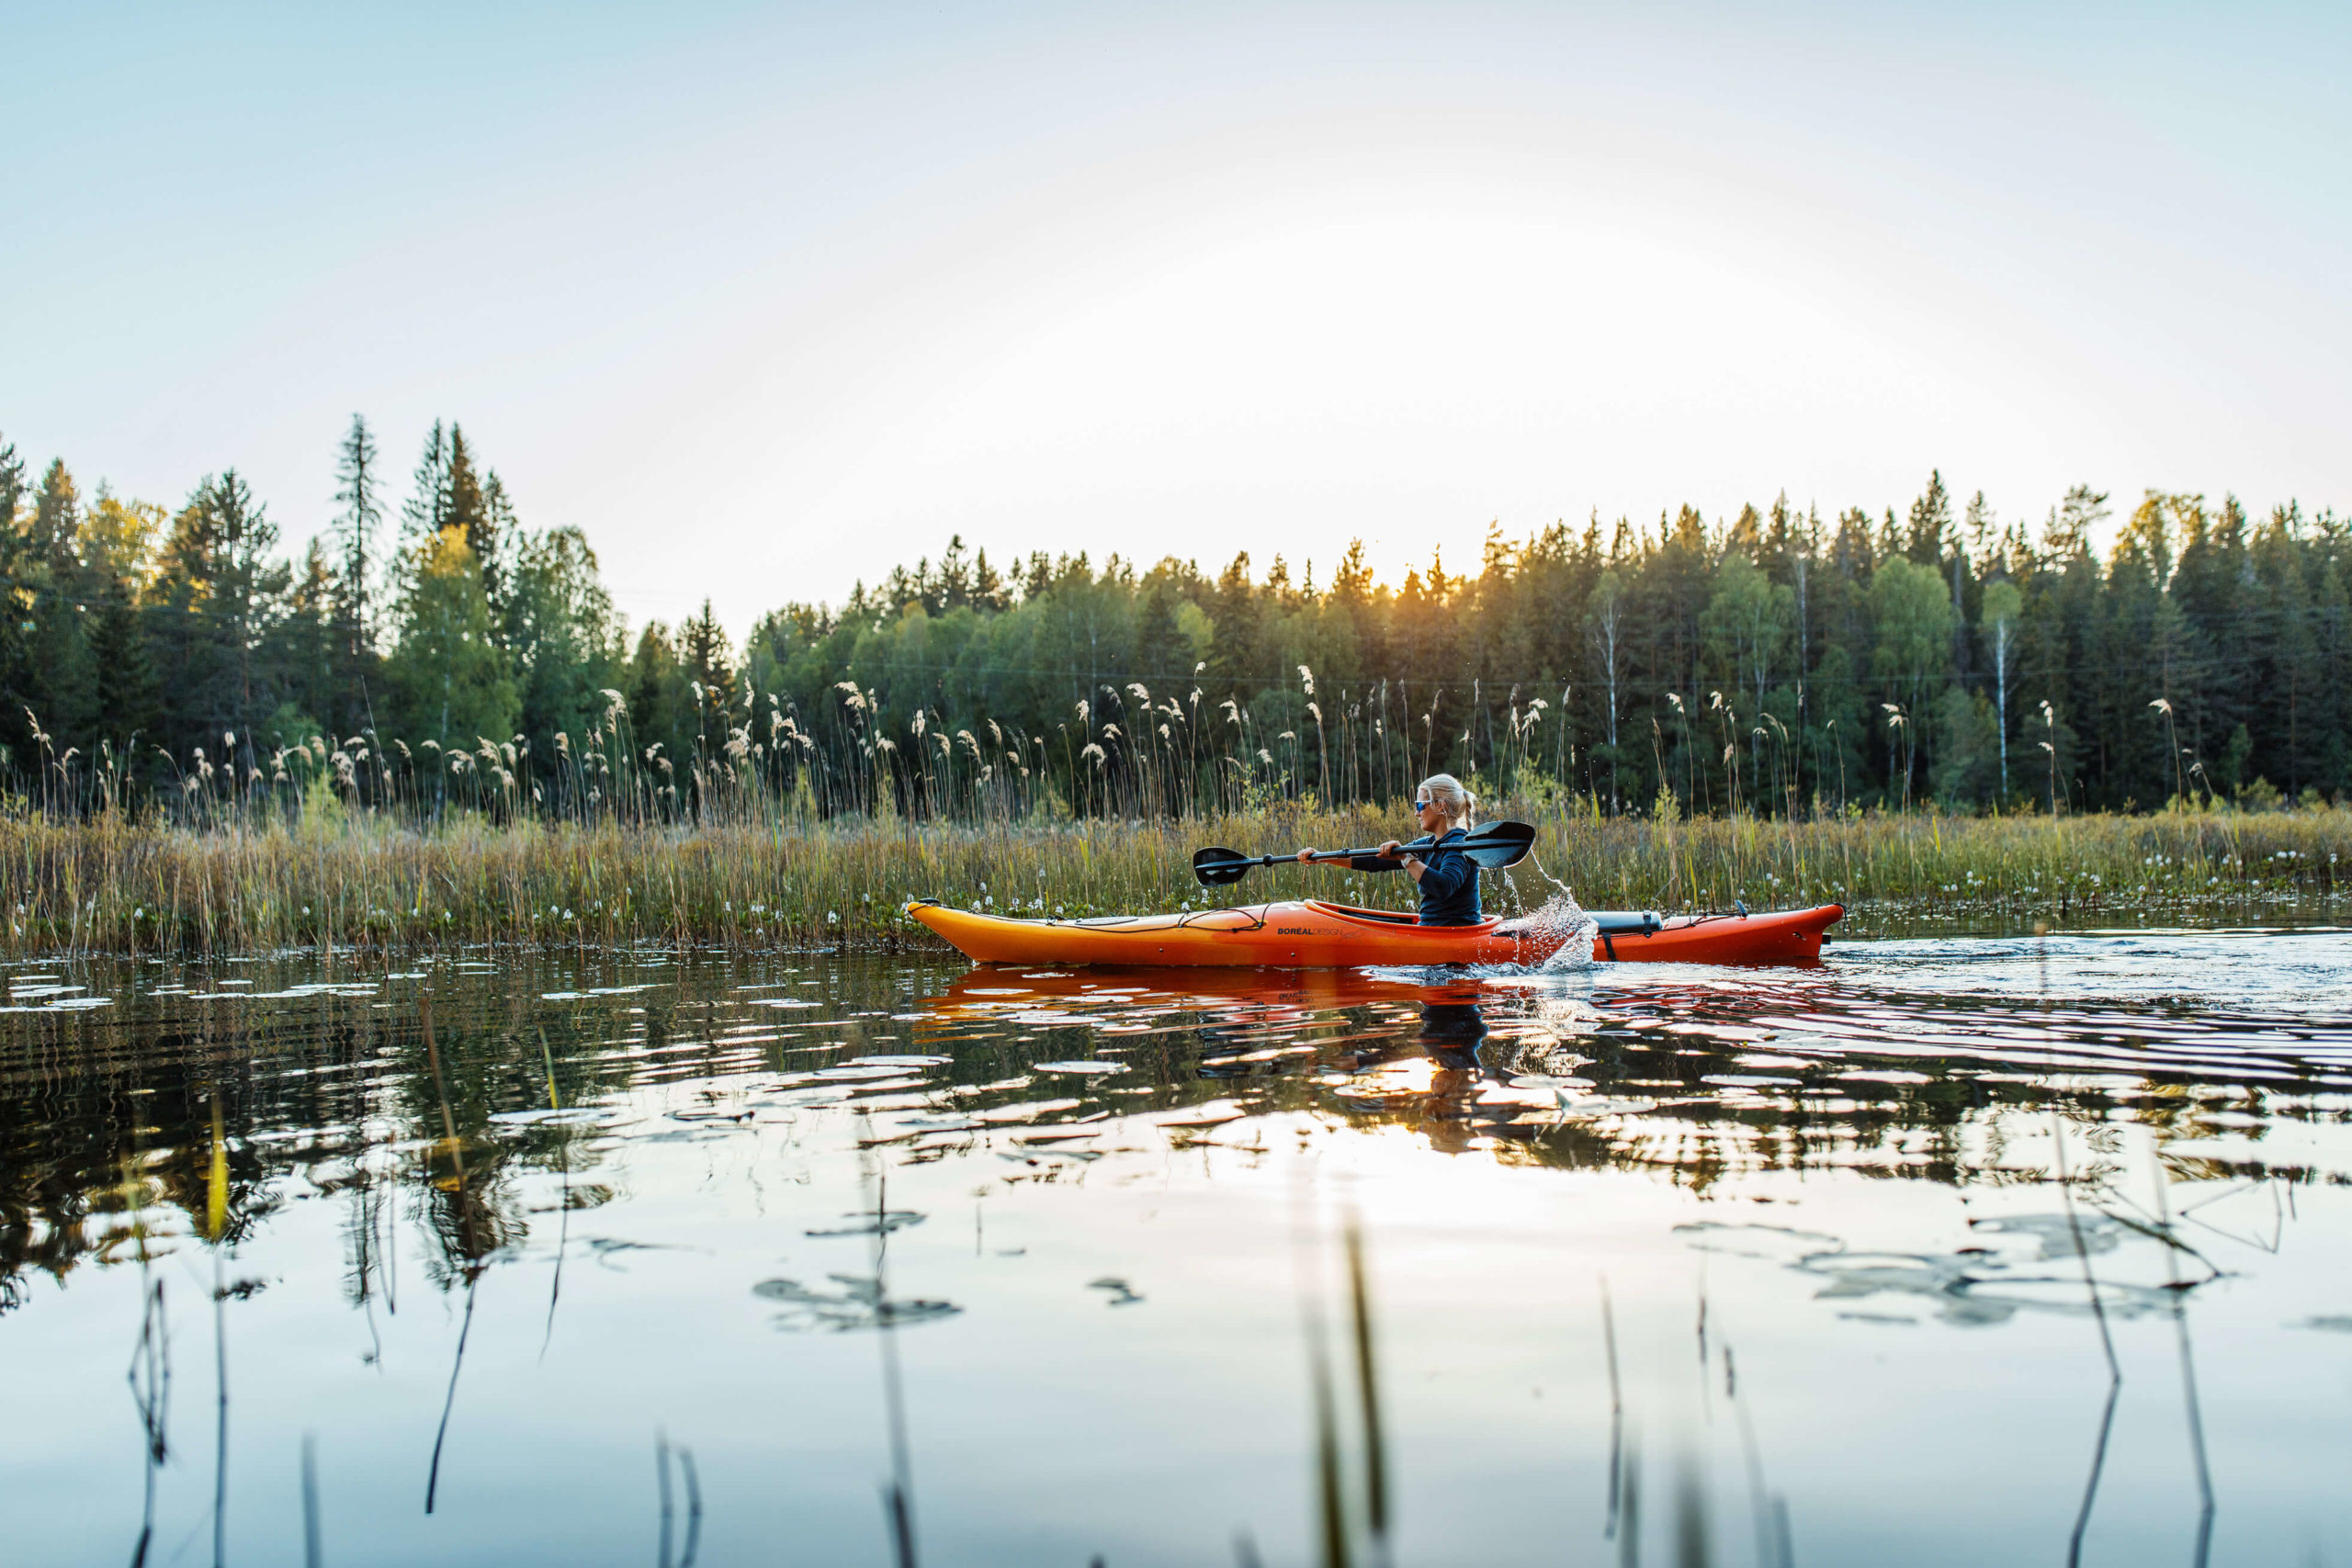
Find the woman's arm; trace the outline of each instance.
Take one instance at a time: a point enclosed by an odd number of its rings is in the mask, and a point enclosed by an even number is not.
[[[1418,862],[1401,857],[1400,852],[1405,847],[1392,838],[1373,853],[1343,859],[1315,860],[1319,852],[1310,848],[1300,849],[1295,857],[1300,863],[1324,863],[1361,872],[1378,873],[1394,872],[1401,866],[1417,878],[1419,874]]]
[[[1441,900],[1449,899],[1460,892],[1467,881],[1476,875],[1477,868],[1466,855],[1459,853],[1441,854],[1427,862],[1416,861],[1409,863],[1408,870],[1426,895]]]

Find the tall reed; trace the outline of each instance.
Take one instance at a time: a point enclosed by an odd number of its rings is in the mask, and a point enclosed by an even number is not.
[[[1191,852],[1211,842],[1252,852],[1371,844],[1408,829],[1406,810],[1281,801],[1188,818],[926,820],[888,813],[707,821],[544,820],[461,809],[424,822],[371,811],[324,811],[203,826],[109,812],[66,819],[22,808],[0,815],[0,953],[226,953],[313,945],[357,948],[492,943],[612,945],[647,941],[748,948],[820,943],[874,949],[931,942],[900,909],[917,897],[1023,916],[1070,916],[1312,896],[1404,908],[1411,891],[1403,880],[1275,867],[1214,897],[1189,875]],[[1541,903],[1557,879],[1589,907],[1676,909],[1892,901],[2063,920],[2154,904],[2208,917],[2267,901],[2333,899],[2352,866],[2352,807],[2272,812],[2177,811],[2150,816],[1954,818],[1926,811],[1816,818],[1620,818],[1555,795],[1495,802],[1485,815],[1524,817],[1540,829],[1532,863],[1488,881],[1487,907],[1510,911]]]

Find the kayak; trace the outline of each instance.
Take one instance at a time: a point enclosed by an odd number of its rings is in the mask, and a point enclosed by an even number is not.
[[[1364,965],[1538,964],[1552,957],[1569,937],[1559,926],[1521,917],[1456,927],[1424,926],[1409,915],[1310,899],[1154,915],[1023,920],[918,899],[906,911],[975,962],[989,964],[1096,964],[1334,969]],[[1845,913],[1839,905],[1798,910],[1710,913],[1668,917],[1650,912],[1595,912],[1591,956],[1597,962],[1678,962],[1722,965],[1817,962],[1828,927]]]

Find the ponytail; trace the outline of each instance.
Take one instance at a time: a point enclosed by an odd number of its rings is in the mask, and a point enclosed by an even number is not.
[[[1476,796],[1451,773],[1439,773],[1425,780],[1420,787],[1428,792],[1430,799],[1442,805],[1455,828],[1470,828],[1475,816]]]

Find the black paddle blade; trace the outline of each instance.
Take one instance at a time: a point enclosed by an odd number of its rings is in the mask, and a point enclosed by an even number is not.
[[[1211,847],[1199,850],[1192,859],[1196,878],[1205,886],[1216,886],[1238,883],[1256,862],[1228,849]]]
[[[1478,865],[1487,869],[1503,869],[1516,864],[1531,852],[1536,830],[1528,824],[1512,821],[1501,821],[1481,828],[1466,836],[1457,847]]]

